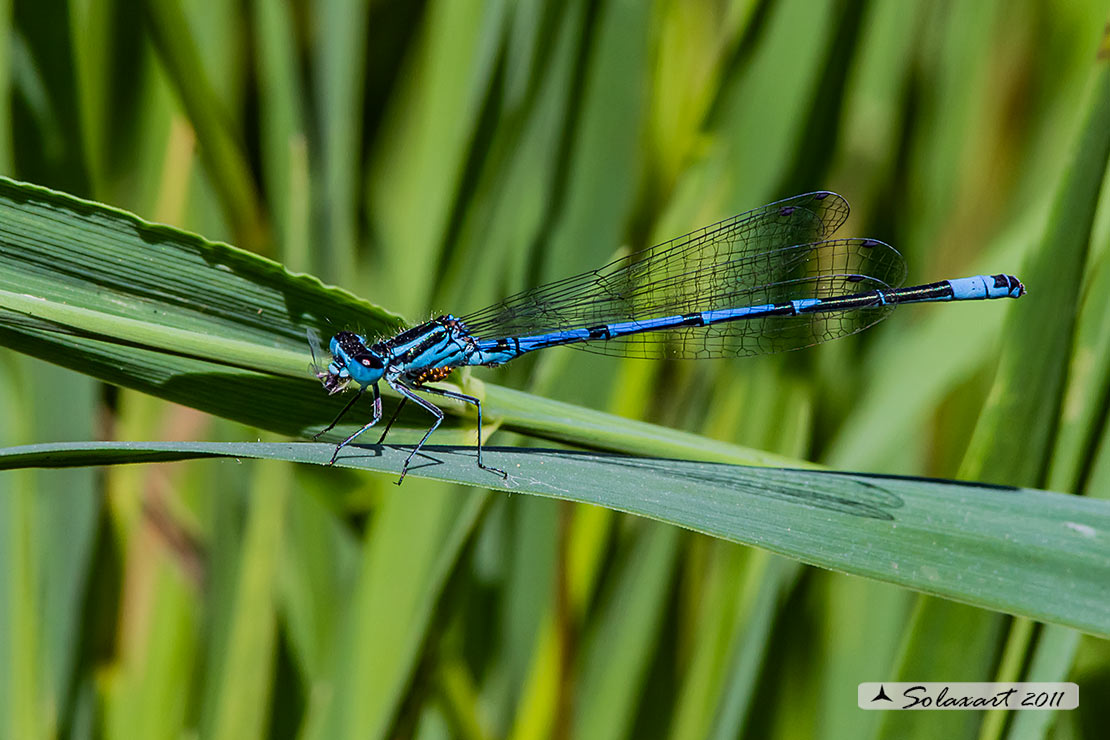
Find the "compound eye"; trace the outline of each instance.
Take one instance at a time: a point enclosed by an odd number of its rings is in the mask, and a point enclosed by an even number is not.
[[[372,369],[380,369],[384,368],[384,363],[380,358],[372,354],[364,354],[357,358],[358,362],[365,367]]]

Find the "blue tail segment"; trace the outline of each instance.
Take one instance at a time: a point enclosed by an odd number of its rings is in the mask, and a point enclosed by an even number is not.
[[[1025,294],[1024,285],[1015,277],[1011,275],[1000,274],[991,276],[982,275],[968,278],[955,279],[947,281],[951,286],[953,291],[953,300],[965,300],[988,299],[1007,297],[1017,298]]]
[[[758,355],[799,349],[862,331],[886,317],[897,304],[1019,298],[1026,290],[1014,275],[981,275],[901,288],[907,271],[903,257],[889,244],[869,238],[830,238],[847,217],[848,205],[838,194],[821,191],[779,201],[616,260],[599,268],[519,293],[498,304],[460,318],[448,314],[374,343],[352,332],[340,332],[331,340],[332,363],[317,375],[331,394],[354,384],[361,390],[327,429],[332,428],[368,387],[373,389],[373,419],[336,447],[332,463],[344,447],[379,421],[382,415],[377,383],[382,380],[406,401],[412,401],[435,417],[432,426],[408,456],[401,470],[402,481],[412,459],[444,417],[441,410],[414,393],[418,390],[473,404],[478,414],[478,466],[505,476],[504,472],[482,464],[480,399],[424,385],[445,378],[454,367],[478,365],[495,366],[536,350],[565,344],[604,355],[652,358],[714,358]]]

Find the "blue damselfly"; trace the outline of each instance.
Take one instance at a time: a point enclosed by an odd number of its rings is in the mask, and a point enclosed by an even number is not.
[[[378,383],[383,380],[403,398],[379,439],[380,445],[405,401],[411,400],[434,416],[433,424],[405,459],[398,484],[403,480],[412,459],[443,420],[443,411],[416,394],[417,390],[473,404],[477,409],[478,429],[477,459],[479,467],[504,476],[505,472],[482,464],[481,403],[475,397],[425,384],[446,378],[453,368],[473,365],[496,366],[535,350],[566,344],[607,355],[650,358],[717,358],[757,355],[798,349],[859,332],[886,317],[896,304],[1021,297],[1024,285],[1012,275],[980,275],[900,288],[907,272],[904,258],[889,244],[869,238],[830,238],[848,217],[848,203],[833,192],[814,192],[779,201],[615,260],[598,269],[524,291],[497,304],[465,316],[444,315],[374,343],[353,332],[341,331],[329,341],[332,359],[326,371],[316,372],[328,393],[336,393],[355,383],[360,390],[322,434],[333,428],[369,387],[373,395],[373,419],[336,446],[332,464],[342,449],[381,420],[382,408]]]

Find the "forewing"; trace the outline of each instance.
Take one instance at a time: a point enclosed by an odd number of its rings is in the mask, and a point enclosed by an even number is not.
[[[775,276],[793,269],[781,260],[805,258],[783,252],[826,239],[845,221],[849,209],[844,199],[832,192],[815,192],[776,202],[616,260],[600,268],[525,291],[462,319],[472,335],[484,339],[536,335],[564,329],[661,316],[713,308],[747,305],[749,297],[776,280]],[[601,347],[583,348],[604,352]]]

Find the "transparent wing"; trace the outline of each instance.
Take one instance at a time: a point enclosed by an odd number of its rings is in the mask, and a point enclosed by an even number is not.
[[[871,239],[826,239],[845,221],[848,204],[835,194],[822,191],[777,202],[617,260],[601,268],[526,291],[462,319],[472,335],[483,339],[528,336],[568,329],[703,311],[853,294],[900,286],[905,276],[905,263],[896,249]],[[570,345],[583,350],[617,356],[705,358],[762,354],[800,348],[862,330],[886,316],[889,306],[847,312],[766,318],[637,334],[614,339]]]
[[[904,260],[896,250],[884,243],[868,239],[838,239],[787,248],[749,258],[731,270],[710,270],[692,273],[688,279],[704,288],[688,307],[677,313],[782,303],[790,301],[850,295],[902,286],[906,272]],[[704,358],[748,356],[795,350],[862,331],[886,317],[893,307],[888,305],[845,311],[767,317],[727,322],[704,327],[688,327],[623,336],[611,340],[570,345],[578,349],[606,355],[652,358]],[[734,281],[751,273],[769,279],[765,282],[750,284],[741,289],[733,288]]]
[[[707,279],[716,274],[716,291],[721,292],[724,283],[765,263],[759,256],[789,246],[819,241],[831,235],[846,219],[849,209],[844,199],[834,193],[816,192],[789,198],[734,217],[618,259],[598,269],[530,289],[462,318],[472,335],[486,339],[531,335],[563,329],[681,312],[698,298],[704,287],[690,279],[695,273]],[[758,275],[748,275],[744,284],[733,283],[736,290],[744,290],[761,281]]]

